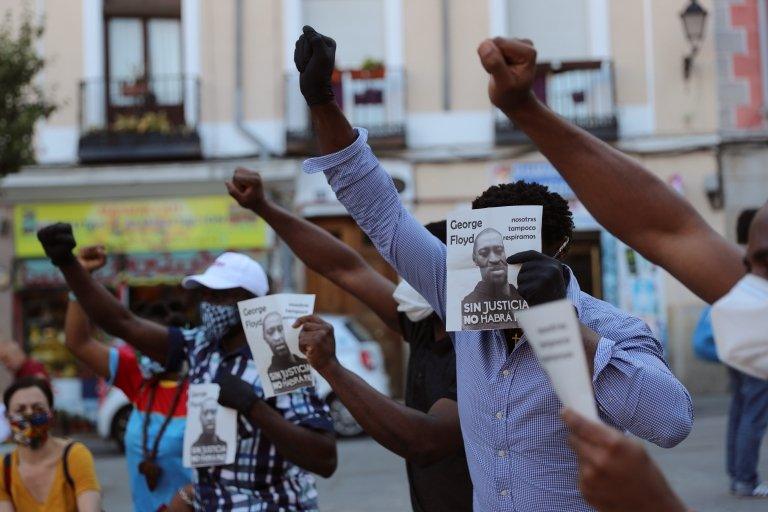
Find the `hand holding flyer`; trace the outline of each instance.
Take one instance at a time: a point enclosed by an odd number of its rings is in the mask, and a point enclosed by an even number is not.
[[[185,467],[197,467],[218,466],[234,463],[237,444],[237,414],[235,410],[224,407],[218,403],[219,385],[211,383],[205,384],[190,384],[188,394],[188,409],[187,422],[184,434],[184,442],[183,463]]]
[[[240,314],[246,337],[259,373],[266,398],[292,391],[300,388],[314,385],[310,366],[299,350],[299,330],[292,327],[296,319],[313,313],[315,296],[302,294],[277,294],[251,299],[238,303]]]
[[[578,322],[572,303],[565,299],[533,307],[519,313],[518,319],[540,363],[548,374],[556,392],[563,404],[592,420],[599,420],[595,403],[592,385]]]
[[[516,288],[519,266],[507,265],[507,257],[528,250],[541,252],[542,207],[533,205],[487,208],[457,213],[448,216],[447,251],[447,278],[446,327],[448,331],[506,329],[517,328],[516,312],[528,307]]]

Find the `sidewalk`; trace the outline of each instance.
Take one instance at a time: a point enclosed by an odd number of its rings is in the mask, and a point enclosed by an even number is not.
[[[724,446],[728,401],[728,396],[694,398],[697,411],[694,429],[690,437],[676,448],[668,450],[649,445],[649,452],[662,468],[673,487],[683,498],[688,506],[699,512],[755,512],[768,510],[768,500],[737,499],[728,495],[728,481],[724,469]],[[411,510],[403,461],[385,450],[367,437],[339,442],[339,467],[333,477],[328,480],[317,478],[321,510],[337,512],[403,512]],[[85,441],[92,449],[96,458],[97,471],[104,490],[106,509],[112,512],[129,512],[131,508],[125,460],[110,443],[90,438]],[[768,478],[768,441],[763,444],[760,468],[763,476]]]

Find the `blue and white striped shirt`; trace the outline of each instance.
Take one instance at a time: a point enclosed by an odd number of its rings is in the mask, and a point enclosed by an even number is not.
[[[578,461],[567,440],[568,431],[560,416],[561,403],[528,343],[524,339],[509,354],[502,331],[462,331],[454,334],[457,365],[458,404],[466,452],[474,487],[474,509],[480,511],[591,511],[577,488]],[[686,389],[671,373],[663,358],[662,347],[642,321],[580,291],[577,281],[572,275],[566,294],[576,307],[581,322],[601,335],[594,361],[593,385],[601,417],[608,423],[662,446],[671,447],[685,439],[692,428],[693,416],[691,399]],[[401,204],[391,178],[380,165],[367,144],[367,131],[358,128],[358,137],[352,145],[334,154],[307,160],[303,167],[306,173],[324,172],[339,199],[388,262],[427,299],[441,317],[445,316],[446,280],[446,246],[420,225]]]
[[[317,511],[317,495],[314,476],[283,457],[274,444],[260,429],[243,416],[238,415],[238,447],[234,464],[198,469],[195,474],[196,509],[206,511],[217,510],[262,512]],[[219,368],[225,368],[232,374],[251,384],[259,397],[264,399],[264,393],[258,372],[249,347],[245,346],[228,354],[222,350],[219,341],[211,337],[203,327],[187,330],[169,328],[171,351],[175,357],[184,355],[189,363],[190,384],[213,382]],[[303,388],[298,390],[264,400],[288,421],[305,427],[323,431],[334,431],[327,405],[317,396],[314,388]]]

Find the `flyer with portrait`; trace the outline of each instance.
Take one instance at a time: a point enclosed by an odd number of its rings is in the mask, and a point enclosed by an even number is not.
[[[295,329],[291,326],[299,318],[313,313],[314,307],[315,295],[305,294],[275,294],[243,301],[238,303],[242,323],[251,352],[259,373],[266,398],[293,391],[300,388],[314,385],[310,366],[299,350],[299,329]]]
[[[529,250],[541,251],[542,205],[529,206],[511,206],[462,211],[449,215],[447,221],[447,276],[446,327],[447,331],[509,329],[518,327],[515,312],[528,307],[516,289],[519,265],[507,265],[507,258],[517,253]]]
[[[214,383],[190,384],[188,389],[187,418],[183,442],[183,466],[193,468],[226,465],[234,462],[237,448],[237,411],[223,406],[218,403],[219,385]]]

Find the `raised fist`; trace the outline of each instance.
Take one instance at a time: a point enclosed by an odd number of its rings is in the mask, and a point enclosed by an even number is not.
[[[256,211],[266,202],[266,197],[264,192],[262,178],[258,172],[239,167],[235,171],[231,180],[226,183],[226,187],[229,194],[244,208]]]
[[[520,264],[521,266],[518,276],[517,290],[530,307],[566,298],[568,279],[569,275],[560,261],[533,250],[529,250],[512,255],[507,259],[507,263],[511,265]]]
[[[92,273],[106,266],[107,256],[104,246],[90,246],[82,248],[78,252],[77,259],[82,266],[89,272]]]
[[[536,52],[531,41],[524,39],[509,39],[498,37],[481,42],[478,52],[482,65],[490,75],[490,79],[488,91],[491,102],[505,113],[509,114],[522,104],[533,98],[532,87],[536,74]]]
[[[67,223],[57,223],[43,228],[38,231],[37,236],[43,247],[46,254],[54,265],[59,266],[69,263],[74,262],[75,258],[72,252],[76,244],[71,225]]]
[[[333,365],[338,363],[335,352],[335,339],[333,327],[316,315],[309,315],[300,318],[294,323],[293,328],[301,327],[302,329],[299,335],[299,349],[306,357],[312,367],[319,372],[322,373]]]
[[[334,98],[331,81],[335,63],[335,56],[336,44],[334,40],[317,32],[311,26],[305,26],[302,34],[296,42],[294,57],[294,62],[300,74],[300,89],[309,107],[333,102]]]

